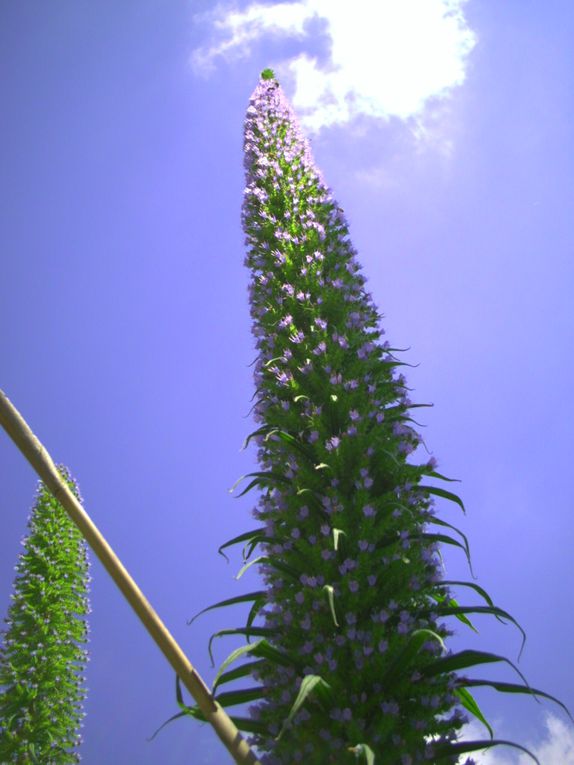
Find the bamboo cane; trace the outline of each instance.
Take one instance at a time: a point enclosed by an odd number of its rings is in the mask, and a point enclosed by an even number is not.
[[[192,665],[108,543],[61,477],[48,452],[32,431],[22,416],[0,389],[0,423],[4,429],[53,495],[62,505],[116,584],[196,702],[199,708],[235,761],[241,765],[259,765],[253,752],[233,722],[211,693],[203,679]]]

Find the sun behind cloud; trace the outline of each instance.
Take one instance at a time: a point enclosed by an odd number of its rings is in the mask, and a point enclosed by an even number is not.
[[[340,0],[302,0],[289,3],[252,3],[241,12],[219,4],[213,11],[196,18],[211,24],[213,37],[207,46],[194,51],[191,62],[196,74],[208,76],[219,57],[229,61],[249,57],[253,42],[279,36],[314,42],[311,38],[311,21],[321,21],[329,52],[327,60],[320,60],[311,52],[303,52],[295,57],[270,62],[282,84],[292,83],[291,100],[305,129],[311,133],[318,133],[323,127],[344,125],[362,115],[387,120],[393,117],[401,120],[418,119],[431,101],[443,100],[465,80],[468,57],[476,42],[476,35],[469,27],[463,12],[467,0],[355,0],[351,3]]]

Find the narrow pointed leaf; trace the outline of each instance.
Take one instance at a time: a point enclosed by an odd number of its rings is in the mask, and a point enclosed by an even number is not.
[[[454,690],[455,694],[460,700],[464,708],[485,725],[492,740],[494,737],[494,733],[492,728],[484,716],[478,704],[470,692],[465,688],[461,687]]]
[[[431,533],[423,533],[416,536],[411,536],[411,538],[416,538],[438,543],[447,544],[458,547],[464,551],[472,574],[473,572],[469,548],[457,540],[445,534]]]
[[[436,487],[424,485],[419,485],[419,490],[424,491],[437,496],[454,502],[460,506],[464,514],[466,514],[466,510],[462,501],[458,495],[443,489]]]
[[[219,673],[212,687],[212,691],[215,692],[216,688],[227,683],[229,683],[241,678],[252,675],[253,671],[260,669],[266,664],[265,660],[261,659],[255,661],[246,663],[224,673]]]
[[[297,696],[289,713],[276,740],[279,741],[285,731],[308,698],[313,692],[317,693],[318,689],[322,687],[324,691],[330,691],[330,686],[319,675],[306,675],[303,679]]]
[[[335,551],[338,551],[340,537],[345,536],[346,538],[346,534],[347,533],[342,530],[337,528],[333,528],[332,532],[333,536],[333,540],[334,548]]]
[[[246,478],[250,477],[254,477],[254,480],[236,497],[238,498],[247,493],[250,489],[259,484],[264,486],[270,483],[272,484],[276,482],[287,484],[291,483],[285,476],[275,471],[255,471],[239,478],[229,490],[231,494],[238,484]]]
[[[226,548],[246,541],[259,534],[265,535],[265,528],[262,527],[257,529],[246,532],[230,540],[225,543],[218,548],[218,552],[229,561],[228,557],[221,551]]]
[[[521,750],[527,754],[539,765],[539,761],[531,751],[520,745],[510,741],[497,739],[492,740],[476,741],[466,741],[436,745],[433,749],[434,753],[433,762],[439,762],[444,759],[451,761],[454,756],[490,748],[497,746],[509,746]]]
[[[239,580],[246,571],[254,565],[266,561],[270,560],[268,556],[258,556],[258,557],[248,562],[244,565],[242,567],[234,579]]]
[[[269,637],[273,635],[274,631],[268,628],[254,626],[247,628],[237,628],[220,630],[211,636],[208,646],[208,650],[212,666],[214,666],[214,662],[212,650],[212,643],[217,638],[232,635],[244,635],[249,639],[250,636],[262,636]]]
[[[340,626],[337,620],[335,608],[334,597],[334,588],[330,585],[324,585],[323,589],[326,593],[328,602],[333,620],[335,626],[338,627]]]
[[[366,744],[362,743],[348,749],[350,752],[355,754],[355,757],[359,760],[363,760],[368,765],[375,765],[375,756],[373,750]]]
[[[566,705],[555,697],[541,690],[532,688],[528,685],[524,686],[510,683],[494,681],[474,679],[460,679],[458,684],[462,687],[477,687],[488,686],[500,692],[507,693],[514,693],[530,695],[538,701],[537,696],[541,696],[552,701],[561,707],[574,723],[574,719]]]
[[[216,696],[217,702],[224,708],[235,705],[248,703],[260,699],[264,697],[266,693],[265,689],[261,686],[224,692]]]
[[[381,686],[385,688],[389,693],[397,677],[407,671],[410,662],[417,653],[422,649],[423,645],[431,639],[438,641],[444,651],[446,647],[441,637],[433,631],[428,629],[420,629],[413,632],[410,636],[405,646],[399,651],[383,674],[381,680]]]
[[[428,677],[435,676],[442,673],[457,672],[463,669],[476,666],[487,663],[503,662],[512,667],[528,687],[526,679],[522,673],[512,661],[496,654],[469,649],[460,652],[439,658],[434,661],[422,669],[421,673]]]
[[[507,612],[495,606],[438,606],[435,611],[442,616],[471,613],[497,615],[513,623],[522,634],[522,642],[519,654],[519,659],[522,652],[526,639],[526,633],[517,621]]]
[[[221,664],[212,685],[212,690],[215,691],[216,687],[222,682],[221,679],[223,676],[227,667],[241,657],[248,653],[252,653],[255,649],[264,639],[256,642],[244,645],[234,650]]]
[[[199,612],[193,617],[187,621],[187,625],[191,625],[199,616],[211,610],[237,604],[253,601],[265,595],[265,591],[256,591],[225,600],[211,606],[205,608]]]
[[[431,477],[435,478],[449,482],[461,482],[461,480],[459,479],[452,479],[445,476],[435,471],[432,472],[427,474]]]

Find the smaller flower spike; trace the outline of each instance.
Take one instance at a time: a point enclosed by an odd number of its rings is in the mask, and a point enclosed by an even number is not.
[[[83,674],[88,657],[85,646],[88,638],[88,625],[85,619],[90,610],[88,600],[89,565],[87,547],[80,533],[61,506],[40,481],[35,502],[28,524],[29,534],[21,541],[24,549],[15,568],[17,573],[0,651],[0,763],[43,763],[57,765],[81,762],[78,750],[81,740],[82,703],[86,696]],[[79,488],[65,466],[58,466],[59,472],[79,500]]]

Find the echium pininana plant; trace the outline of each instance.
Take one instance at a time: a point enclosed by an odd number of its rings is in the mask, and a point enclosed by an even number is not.
[[[88,626],[85,618],[89,612],[88,590],[89,564],[86,545],[81,534],[60,504],[40,481],[28,525],[29,533],[21,540],[24,549],[15,568],[17,573],[0,651],[0,763],[36,763],[43,765],[61,765],[80,762],[78,748],[81,742],[80,729],[83,717],[82,702],[86,695],[83,675],[88,658],[86,649]],[[59,465],[58,470],[76,496],[81,501],[78,486],[65,466]]]
[[[458,673],[465,668],[506,658],[478,651],[447,652],[445,618],[454,616],[472,627],[467,614],[486,613],[514,621],[476,584],[444,580],[438,544],[448,542],[468,550],[465,535],[435,514],[434,495],[462,503],[456,495],[427,481],[446,478],[437,473],[434,457],[418,464],[414,456],[421,439],[412,426],[412,404],[396,352],[387,342],[349,239],[345,219],[318,172],[292,110],[271,71],[265,70],[249,102],[244,137],[246,184],[242,219],[248,248],[246,264],[251,270],[250,303],[257,349],[255,418],[259,428],[246,439],[257,441],[260,466],[243,494],[255,485],[264,489],[254,513],[261,525],[222,546],[244,543],[247,560],[258,546],[262,553],[242,568],[257,564],[267,589],[227,600],[210,608],[253,601],[246,627],[215,634],[246,634],[253,641],[233,652],[220,668],[213,688],[249,675],[260,685],[218,694],[222,706],[254,701],[249,719],[235,718],[238,725],[252,734],[263,763],[350,763],[361,759],[381,765],[409,765],[422,762],[458,762],[459,755],[502,742],[496,740],[468,688],[488,684],[498,690],[532,692],[528,685],[472,680]],[[457,738],[467,718],[464,708],[486,724],[492,739],[462,743]],[[483,598],[485,605],[461,606],[450,594],[453,585],[467,587]],[[238,658],[254,660],[233,669],[227,669]]]

